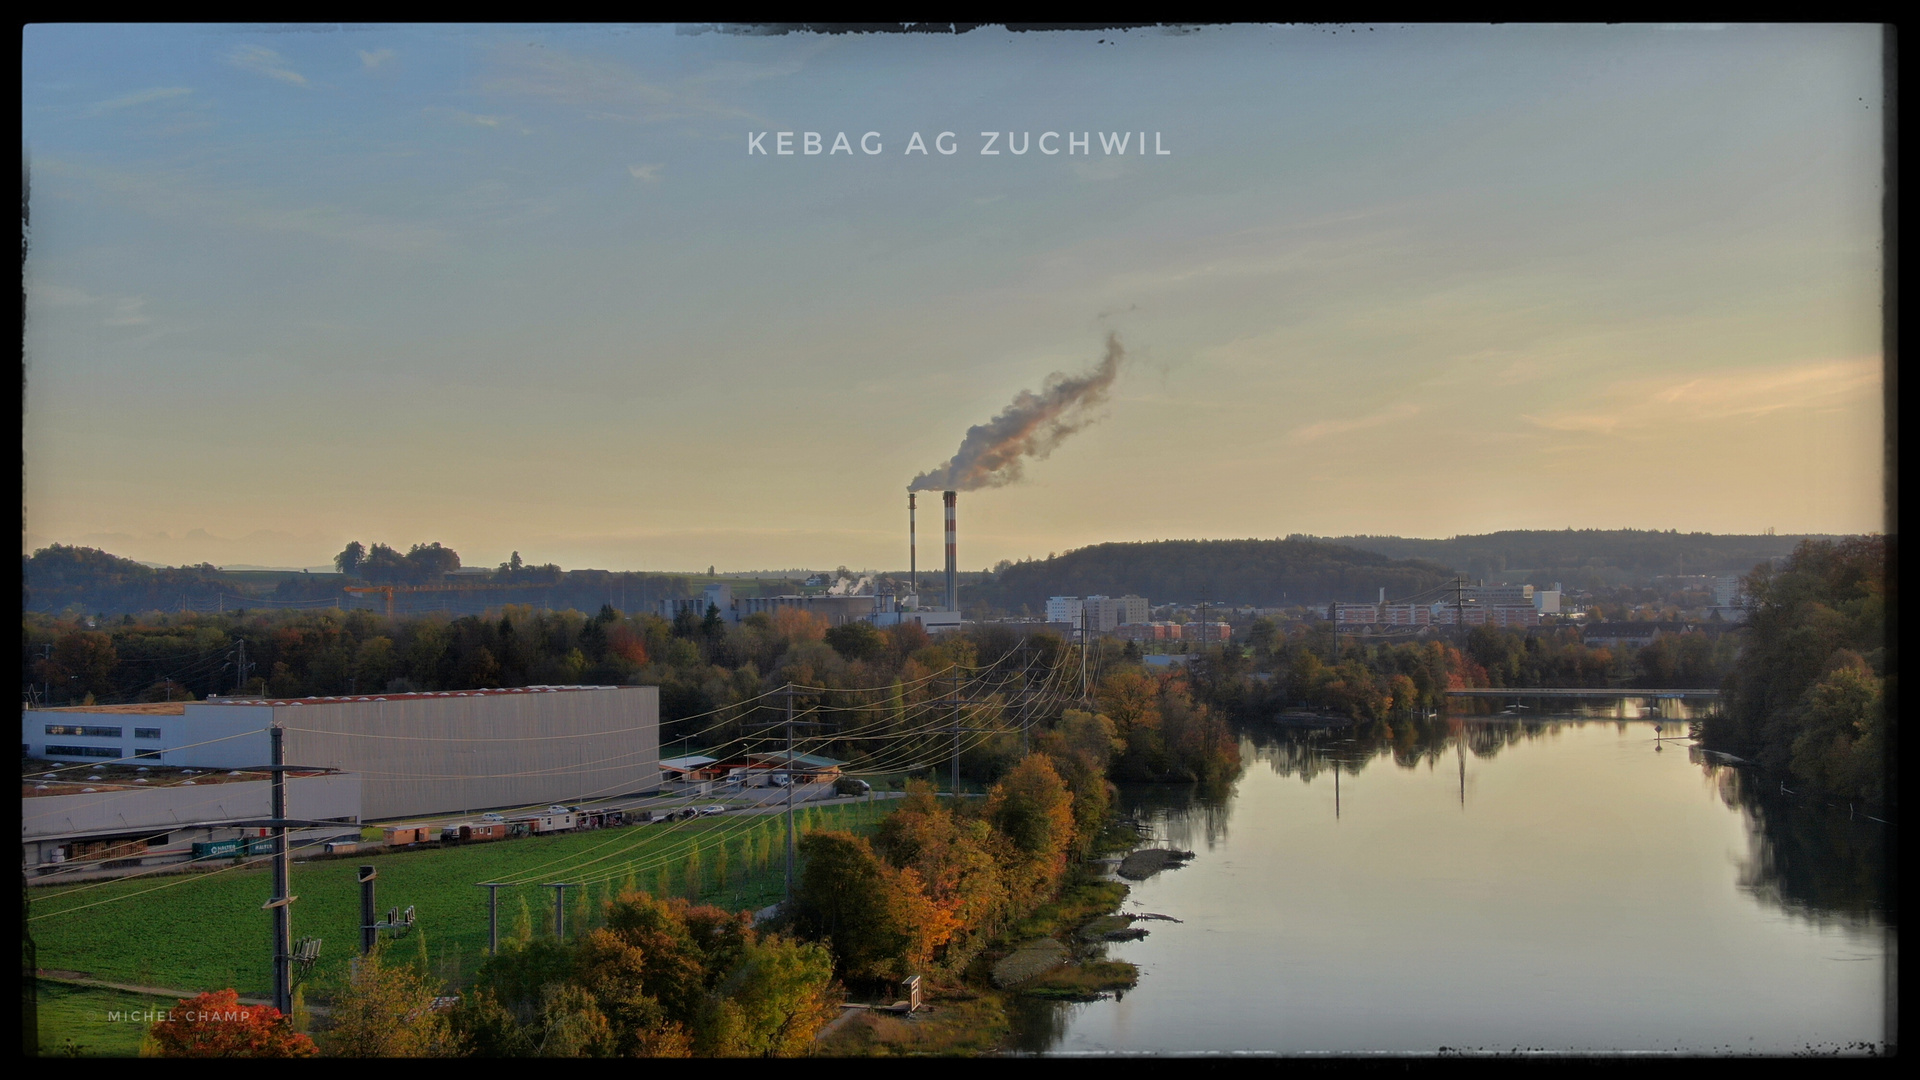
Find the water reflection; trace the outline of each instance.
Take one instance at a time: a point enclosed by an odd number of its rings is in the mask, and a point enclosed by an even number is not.
[[[1232,786],[1223,791],[1210,791],[1199,785],[1121,784],[1121,814],[1133,821],[1144,839],[1189,851],[1214,850],[1227,840],[1230,813],[1234,803]]]
[[[1894,947],[1894,891],[1888,826],[1780,792],[1778,784],[1694,750],[1671,717],[1660,727],[1600,709],[1584,715],[1433,718],[1310,730],[1251,724],[1241,731],[1245,774],[1225,793],[1162,785],[1124,785],[1120,804],[1156,842],[1200,853],[1194,864],[1139,884],[1129,906],[1182,918],[1113,953],[1143,966],[1142,984],[1125,1001],[1070,1004],[1022,998],[1012,1005],[1019,1053],[1373,1050],[1431,1052],[1439,1046],[1628,1049],[1770,1052],[1764,1040],[1789,1031],[1856,1041],[1875,1037],[1871,985],[1835,970],[1871,977]],[[1418,929],[1433,922],[1456,928],[1437,938]]]
[[[1748,825],[1749,850],[1742,868],[1741,885],[1790,913],[1893,920],[1895,875],[1889,856],[1889,826],[1872,820],[1856,807],[1812,801],[1782,792],[1778,784],[1699,749],[1684,738],[1684,724],[1672,719],[1661,730],[1676,752],[1685,752],[1728,808],[1742,813]],[[1243,759],[1267,765],[1275,774],[1314,783],[1337,771],[1353,777],[1382,760],[1404,769],[1456,765],[1461,806],[1467,802],[1466,755],[1487,762],[1514,745],[1558,736],[1563,727],[1607,722],[1621,735],[1647,722],[1597,718],[1590,712],[1509,719],[1447,715],[1336,728],[1292,729],[1250,724],[1242,730]],[[1169,838],[1190,835],[1185,791],[1160,790],[1138,796],[1153,799],[1161,812],[1153,819]],[[1222,836],[1232,799],[1205,805],[1210,839],[1215,818]]]
[[[1740,886],[1789,913],[1818,920],[1835,915],[1873,922],[1896,925],[1896,869],[1889,858],[1890,828],[1843,804],[1815,803],[1783,792],[1777,781],[1770,782],[1758,774],[1717,761],[1697,749],[1691,755],[1726,807],[1741,811],[1749,826],[1749,850],[1740,870]]]

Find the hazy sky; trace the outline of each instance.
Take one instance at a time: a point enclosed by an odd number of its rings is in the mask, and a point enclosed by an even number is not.
[[[966,433],[1051,374],[1091,369],[1114,331],[1128,356],[1098,417],[1010,486],[960,497],[960,564],[970,568],[1110,540],[1362,533],[1437,536],[1511,528],[1627,527],[1734,532],[1849,532],[1881,529],[1881,33],[1876,27],[1363,27],[938,35],[754,35],[655,28],[246,28],[27,26],[22,117],[31,176],[24,547],[75,541],[154,561],[320,565],[347,541],[449,544],[471,565],[524,558],[614,569],[905,567],[905,485],[948,460]],[[938,495],[922,496],[922,565],[939,562]],[[1133,132],[1126,155],[1103,153],[1101,133]]]

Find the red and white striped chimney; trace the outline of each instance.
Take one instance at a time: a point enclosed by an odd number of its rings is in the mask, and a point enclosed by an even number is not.
[[[950,611],[958,611],[957,600],[957,563],[955,513],[957,494],[953,491],[945,491],[943,495],[945,511],[946,573],[946,608]]]

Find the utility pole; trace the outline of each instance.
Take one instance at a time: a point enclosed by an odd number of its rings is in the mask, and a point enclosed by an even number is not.
[[[1080,621],[1082,684],[1081,700],[1083,705],[1089,703],[1088,667],[1087,669],[1088,631],[1085,598],[1080,601],[1082,610]]]
[[[489,955],[498,955],[498,936],[497,893],[500,883],[493,883],[478,883],[476,887],[485,887],[489,889]]]
[[[284,729],[281,721],[275,721],[269,731],[273,769],[271,789],[271,812],[276,823],[273,827],[273,896],[265,906],[272,910],[274,958],[273,989],[275,1007],[283,1014],[291,1014],[291,973],[290,906],[295,898],[289,895],[289,856],[286,839]]]
[[[991,699],[964,699],[959,697],[960,678],[957,668],[952,676],[952,691],[947,703],[951,705],[952,711],[949,729],[953,736],[953,748],[951,761],[951,782],[952,794],[957,803],[960,796],[959,781],[960,736],[962,732],[985,732],[995,730],[988,728],[963,728],[960,724],[960,709],[962,705],[991,703]]]
[[[794,888],[795,829],[793,809],[794,776],[793,767],[794,757],[793,734],[794,715],[793,706],[793,687],[790,681],[785,686],[786,738],[787,742],[785,778],[786,857],[784,903],[790,909]]]
[[[358,880],[361,890],[361,947],[363,955],[370,955],[377,942],[375,883],[377,871],[373,865],[360,865],[358,872]]]
[[[789,681],[781,692],[785,700],[785,718],[761,726],[761,730],[777,726],[784,726],[786,730],[786,766],[784,770],[786,794],[785,801],[786,837],[785,903],[791,903],[795,884],[796,832],[794,812],[795,762],[794,731],[795,726],[825,727],[817,721],[796,720],[794,713],[794,685]]]
[[[578,883],[548,883],[543,887],[551,887],[556,889],[555,907],[555,926],[557,942],[564,942],[564,890],[569,887],[580,887]]]
[[[1331,613],[1332,633],[1332,664],[1337,667],[1339,660],[1338,638],[1339,624],[1339,603],[1336,599],[1332,605]]]

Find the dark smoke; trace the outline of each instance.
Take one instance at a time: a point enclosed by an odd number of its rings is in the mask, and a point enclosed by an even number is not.
[[[1104,358],[1090,370],[1075,377],[1056,372],[1048,377],[1039,393],[1023,390],[1006,409],[987,423],[971,427],[958,451],[946,465],[915,477],[908,490],[943,490],[964,491],[1005,486],[1021,479],[1027,459],[1045,459],[1064,439],[1098,419],[1091,411],[1105,402],[1126,353],[1115,334],[1109,333]]]

